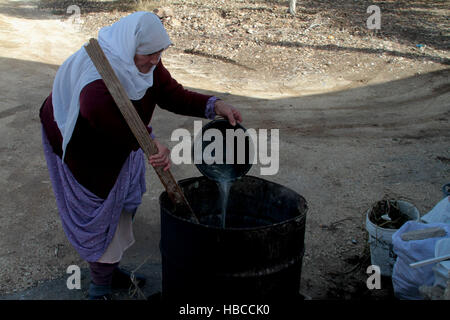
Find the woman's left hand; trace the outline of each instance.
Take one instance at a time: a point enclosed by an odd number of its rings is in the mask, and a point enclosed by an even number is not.
[[[171,168],[170,154],[170,150],[165,146],[160,143],[155,139],[152,141],[154,141],[158,149],[158,153],[150,156],[149,158],[149,162],[153,167],[157,167],[164,166],[163,170],[166,171]]]
[[[238,123],[242,122],[242,118],[241,114],[236,108],[229,104],[221,100],[216,100],[214,110],[216,114],[225,118],[229,121],[231,125],[235,126],[237,121]]]

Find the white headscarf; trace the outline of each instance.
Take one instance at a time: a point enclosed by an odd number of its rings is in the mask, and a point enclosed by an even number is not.
[[[131,100],[138,100],[142,98],[149,87],[153,86],[153,73],[155,66],[146,74],[140,72],[134,62],[135,53],[144,55],[154,53],[165,49],[171,45],[170,39],[158,16],[149,12],[136,12],[121,19],[112,25],[101,29],[98,34],[98,41],[116,74]],[[83,47],[65,61],[58,70],[53,84],[52,97],[54,112],[54,117],[63,138],[63,160],[65,153],[66,147],[72,135],[80,111],[79,98],[81,91],[85,86],[101,77]]]

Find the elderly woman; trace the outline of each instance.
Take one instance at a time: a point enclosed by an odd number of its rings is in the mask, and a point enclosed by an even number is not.
[[[89,299],[107,299],[111,297],[111,289],[129,287],[131,275],[118,267],[124,251],[134,243],[132,220],[145,190],[145,159],[142,151],[84,48],[81,48],[66,60],[57,71],[52,90],[40,109],[43,143],[47,163],[63,228],[70,242],[84,260],[89,263],[91,276]],[[230,105],[214,97],[186,90],[172,77],[161,61],[161,53],[172,44],[158,16],[148,12],[137,12],[123,18],[114,24],[99,30],[98,41],[142,120],[148,127],[149,134],[154,138],[149,124],[156,104],[163,108],[178,114],[212,119],[217,115],[225,117],[233,124],[242,121],[239,111]],[[148,159],[151,166],[163,166],[166,171],[170,166],[169,149],[154,139],[159,152]],[[139,278],[140,284],[144,284],[145,278]]]

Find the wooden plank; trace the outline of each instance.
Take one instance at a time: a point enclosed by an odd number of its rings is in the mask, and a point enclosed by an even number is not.
[[[139,115],[129,99],[125,90],[120,82],[96,39],[91,38],[88,45],[84,46],[86,51],[93,62],[108,89],[143,151],[146,154],[147,158],[158,152],[157,146],[153,141]],[[172,175],[170,170],[164,171],[162,167],[153,167],[165,188],[176,209],[179,214],[185,214],[184,218],[188,219],[195,223],[199,223],[182,190]]]

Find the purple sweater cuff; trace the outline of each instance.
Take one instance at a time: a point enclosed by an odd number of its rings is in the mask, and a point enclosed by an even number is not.
[[[150,135],[152,139],[155,139],[155,135],[153,133],[152,127],[150,126],[147,127],[151,130],[148,131],[150,131]]]
[[[205,113],[206,118],[212,120],[215,118],[216,114],[214,110],[216,100],[221,100],[214,96],[211,96],[207,102]]]

